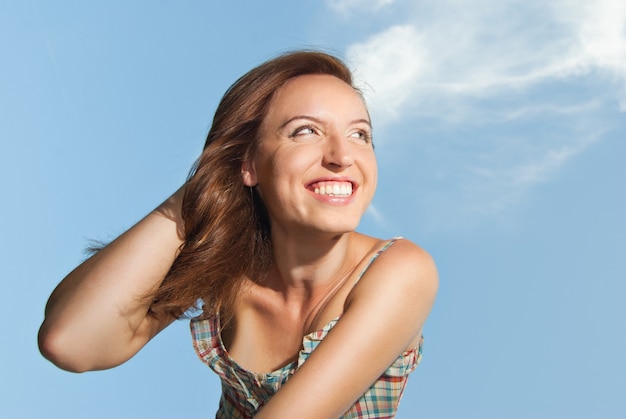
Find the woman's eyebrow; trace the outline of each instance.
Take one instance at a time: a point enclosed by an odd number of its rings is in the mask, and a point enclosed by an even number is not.
[[[279,126],[279,130],[283,128],[292,122],[300,119],[309,120],[319,124],[325,123],[320,119],[309,115],[297,115],[290,118]],[[371,129],[371,123],[368,119],[360,118],[350,121],[349,125],[353,125],[355,124],[362,123],[367,124]]]
[[[372,125],[370,121],[370,120],[363,118],[359,119],[357,119],[350,122],[350,125],[352,125],[360,123],[364,123],[370,127],[370,129]]]
[[[297,115],[290,118],[279,126],[279,130],[283,128],[292,122],[298,120],[302,119],[312,121],[316,123],[321,124],[324,122],[318,118],[312,116],[306,115]]]

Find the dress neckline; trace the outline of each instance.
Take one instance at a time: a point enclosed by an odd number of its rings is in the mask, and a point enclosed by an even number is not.
[[[280,376],[295,369],[298,363],[298,358],[297,358],[283,366],[269,372],[257,372],[249,370],[243,367],[233,358],[231,356],[226,348],[221,335],[221,325],[219,317],[219,314],[218,314],[207,320],[215,323],[214,328],[216,331],[219,348],[233,365],[234,367],[243,372],[257,377]],[[322,340],[325,335],[330,331],[339,320],[343,313],[328,322],[321,328],[303,336],[302,341],[302,345],[298,355],[305,350],[307,341],[316,340]]]

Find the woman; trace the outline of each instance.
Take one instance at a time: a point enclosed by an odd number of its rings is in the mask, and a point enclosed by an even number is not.
[[[347,68],[340,60],[325,53],[302,51],[279,56],[245,74],[227,91],[218,108],[202,154],[185,185],[149,215],[70,273],[51,294],[39,338],[41,352],[58,366],[74,372],[110,368],[127,361],[154,336],[201,301],[203,313],[191,321],[194,347],[201,359],[221,376],[223,392],[217,417],[297,418],[368,418],[393,416],[408,376],[420,360],[421,332],[437,291],[437,273],[431,258],[419,247],[404,239],[381,240],[354,232],[376,189],[377,174],[369,114]]]

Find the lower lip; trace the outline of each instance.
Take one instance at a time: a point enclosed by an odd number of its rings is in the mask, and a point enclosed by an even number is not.
[[[334,205],[338,206],[350,204],[354,200],[355,192],[354,190],[351,195],[347,196],[335,196],[318,194],[314,192],[309,190],[309,191],[317,200],[322,202],[326,204]]]

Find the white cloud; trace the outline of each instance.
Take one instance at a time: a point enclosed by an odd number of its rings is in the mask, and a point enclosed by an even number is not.
[[[422,42],[422,38],[411,25],[395,26],[384,32],[370,39],[367,43],[355,45],[349,49],[348,54],[349,60],[356,64],[355,77],[369,102],[371,97],[375,97],[377,102],[384,103],[388,112],[393,115],[397,114],[403,104],[410,100],[411,91],[418,88],[415,84],[421,80],[429,77],[428,73],[433,70],[428,66],[431,60],[427,46]],[[407,86],[415,86],[415,89],[407,89]]]
[[[619,0],[600,0],[584,2],[575,2],[570,0],[561,2],[558,17],[571,25],[573,32],[577,39],[579,48],[577,52],[578,65],[584,68],[605,70],[619,85],[618,99],[621,112],[626,110],[626,2]]]
[[[359,80],[366,82],[365,92],[377,129],[377,143],[389,136],[379,131],[411,133],[400,137],[429,144],[412,144],[418,154],[423,152],[438,156],[429,167],[423,169],[425,177],[438,172],[438,185],[426,196],[420,191],[420,206],[431,206],[429,213],[443,216],[440,208],[449,206],[459,221],[469,212],[494,215],[520,203],[532,188],[555,177],[566,164],[600,140],[606,112],[626,111],[626,0],[526,0],[476,0],[469,4],[461,0],[441,0],[437,2],[398,0],[395,8],[404,12],[387,28],[349,46],[346,55]],[[439,133],[454,137],[456,129],[462,139],[449,141],[419,136],[425,125],[435,138]],[[394,124],[385,129],[386,122],[392,120]],[[420,165],[430,164],[421,160]]]
[[[576,78],[597,70],[622,89],[619,99],[622,108],[626,107],[626,17],[626,3],[621,0],[596,0],[582,1],[564,0],[548,3],[533,1],[522,3],[514,1],[478,1],[469,6],[456,0],[441,0],[424,15],[415,10],[415,15],[403,19],[405,23],[391,27],[349,47],[347,53],[348,59],[371,86],[368,99],[373,109],[380,111],[385,116],[398,116],[400,109],[424,106],[442,106],[463,96],[488,96],[511,90],[527,88],[547,81]]]

